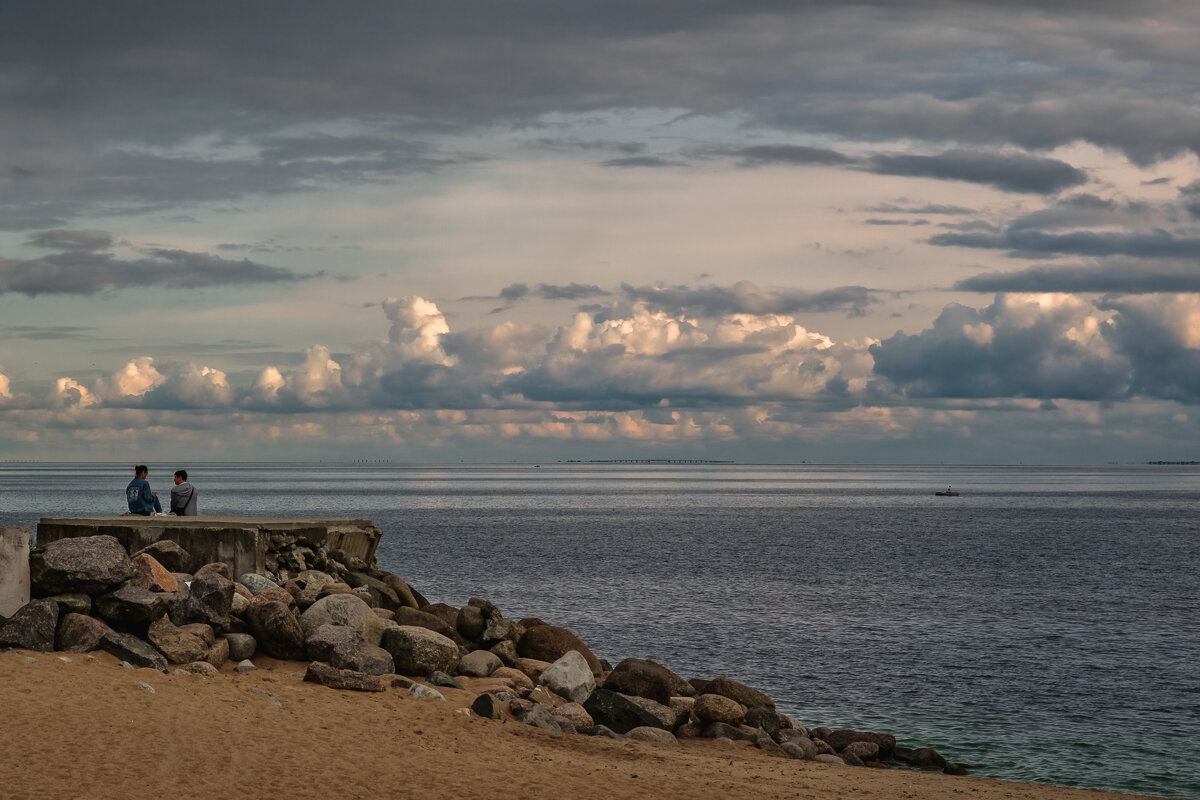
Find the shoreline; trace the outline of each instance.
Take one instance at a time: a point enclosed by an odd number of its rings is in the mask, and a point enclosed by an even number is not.
[[[1136,800],[1145,796],[904,770],[867,769],[772,757],[755,749],[752,743],[723,740],[686,740],[678,746],[580,736],[557,737],[511,720],[487,720],[469,713],[469,703],[489,679],[466,679],[466,690],[440,688],[446,702],[419,700],[397,690],[371,694],[336,691],[302,680],[306,664],[263,658],[254,673],[235,674],[230,663],[212,678],[121,667],[111,654],[0,652],[0,697],[11,731],[32,734],[0,761],[0,780],[7,800],[34,800],[86,796],[100,800],[143,794],[189,800],[270,793],[300,800],[338,798],[464,798],[509,794],[526,798],[669,798],[714,800],[737,796],[805,798],[899,797],[946,800],[969,794],[978,800]]]

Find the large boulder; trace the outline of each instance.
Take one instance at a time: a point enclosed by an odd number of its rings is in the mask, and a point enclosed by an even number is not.
[[[747,708],[760,707],[775,710],[775,703],[765,694],[758,690],[726,677],[718,677],[708,683],[704,693],[720,695],[736,701]]]
[[[357,639],[349,643],[335,648],[331,654],[330,665],[338,669],[354,671],[368,675],[386,675],[396,672],[393,656],[382,648]]]
[[[538,682],[563,697],[575,703],[582,704],[594,690],[596,686],[595,677],[583,656],[577,650],[568,652],[554,662],[541,673]]]
[[[262,575],[255,573],[245,573],[238,578],[237,582],[246,587],[252,594],[257,595],[267,590],[279,588],[277,583]]]
[[[673,731],[681,720],[681,715],[684,721],[688,716],[679,712],[667,705],[659,703],[648,698],[626,695],[633,703],[652,715],[659,721],[659,725],[664,729]]]
[[[368,574],[360,572],[351,572],[346,577],[347,584],[356,589],[364,588],[369,591],[377,607],[381,607],[387,610],[394,610],[404,605],[394,590],[383,581],[375,578]]]
[[[876,745],[878,750],[877,754],[878,758],[891,759],[896,746],[896,738],[889,734],[880,734],[872,732],[849,729],[832,730],[825,738],[825,741],[836,750],[841,752],[850,744],[856,742],[866,742]]]
[[[719,722],[735,726],[741,724],[744,718],[745,710],[739,703],[722,695],[714,694],[702,694],[697,699],[692,711],[702,722]]]
[[[805,737],[800,737],[787,740],[781,743],[781,748],[791,756],[796,759],[811,760],[817,755],[817,749],[812,740]]]
[[[234,583],[215,569],[202,575],[198,572],[185,593],[182,588],[171,603],[170,612],[172,620],[176,625],[198,622],[209,624],[216,632],[223,632],[229,629],[234,590]],[[220,562],[215,562],[223,566],[228,572],[228,566]]]
[[[231,568],[224,562],[219,561],[206,564],[197,569],[194,576],[197,579],[207,577],[213,575],[218,575],[232,582],[233,578]]]
[[[874,742],[860,740],[856,740],[849,743],[838,753],[845,759],[847,755],[853,755],[863,763],[879,759],[880,753],[878,744]]]
[[[225,637],[228,644],[229,652],[229,659],[238,662],[252,658],[256,651],[257,647],[257,643],[253,636],[248,634],[228,633]]]
[[[0,646],[10,646],[44,652],[52,652],[55,648],[55,636],[59,614],[59,604],[50,599],[31,600],[20,608],[7,621],[0,625]]]
[[[163,539],[152,543],[133,555],[135,559],[139,556],[144,554],[152,557],[167,570],[173,573],[189,573],[192,565],[192,558],[188,552],[175,542],[168,539]]]
[[[628,658],[618,664],[604,681],[604,688],[624,694],[648,698],[667,705],[671,697],[678,696],[690,697],[695,695],[695,689],[682,678],[667,668],[653,661],[633,658]]]
[[[751,727],[761,728],[774,739],[778,739],[780,731],[789,726],[791,722],[785,716],[766,708],[758,707],[748,708],[745,714],[744,722]]]
[[[305,636],[299,620],[294,616],[285,603],[277,600],[272,600],[264,603],[252,602],[246,613],[247,618],[260,651],[272,657],[287,660],[303,660],[305,656]]]
[[[147,640],[173,664],[186,664],[202,660],[211,646],[201,637],[176,627],[165,615],[151,623],[148,629]]]
[[[626,738],[637,741],[644,741],[662,744],[678,746],[679,742],[671,732],[660,728],[643,726],[632,729],[626,733]]]
[[[105,634],[113,632],[110,626],[98,619],[78,613],[67,613],[60,619],[56,636],[56,649],[60,651],[83,653],[100,649],[100,642]]]
[[[470,677],[487,677],[503,666],[499,656],[485,650],[477,650],[466,654],[460,660],[458,667],[458,674]]]
[[[124,548],[116,538],[108,535],[61,539],[34,550],[30,556],[30,576],[34,593],[41,596],[77,592],[91,595],[100,593],[128,579],[131,574],[130,560]]]
[[[637,705],[632,699],[624,695],[604,689],[596,689],[582,705],[597,725],[602,725],[622,735],[635,728],[643,726],[662,727],[662,721],[653,714]]]
[[[127,661],[135,667],[143,667],[155,669],[164,672],[168,672],[168,661],[156,649],[146,642],[130,634],[115,632],[110,632],[103,636],[100,643],[102,649],[120,659]]]
[[[545,624],[528,627],[516,646],[521,657],[553,662],[572,650],[579,652],[584,658],[593,674],[600,674],[602,670],[599,660],[586,645],[574,633],[563,627]]]
[[[378,645],[380,641],[387,623],[380,619],[362,599],[352,594],[330,594],[314,602],[300,617],[300,625],[306,635],[323,625],[329,624],[350,627],[367,643]]]
[[[215,640],[214,644],[210,646],[203,660],[219,670],[230,658],[230,646],[228,640],[223,637]]]
[[[343,670],[321,662],[310,662],[303,680],[317,683],[335,689],[376,692],[382,692],[386,690],[386,686],[382,678],[376,675],[369,675],[351,670]]]
[[[103,595],[96,599],[95,605],[98,615],[118,630],[143,630],[152,622],[165,614],[167,610],[167,604],[159,594],[128,582],[116,590]]]
[[[384,632],[380,645],[392,655],[397,673],[407,675],[425,675],[438,670],[451,673],[455,670],[460,659],[458,645],[450,639],[440,634],[422,627],[410,626],[398,626],[389,628]]]
[[[448,638],[453,639],[456,633],[455,627],[447,623],[444,619],[437,615],[407,607],[397,607],[394,611],[393,619],[398,625],[423,627],[436,632]]]
[[[567,721],[579,734],[591,734],[595,725],[594,721],[581,704],[571,702],[559,705],[551,710],[551,715],[559,722]]]
[[[418,597],[419,593],[412,589],[407,582],[395,575],[388,573],[384,573],[382,579],[385,584],[395,591],[402,605],[406,607],[416,608],[420,608],[422,604]]]
[[[89,615],[92,608],[92,600],[88,595],[80,593],[65,593],[51,596],[48,599],[52,600],[58,604],[60,616],[70,613]]]
[[[482,635],[485,625],[485,621],[482,609],[477,606],[468,605],[460,608],[456,624],[456,628],[461,636],[470,641],[478,641]]]
[[[152,556],[144,552],[140,552],[130,561],[132,574],[130,583],[153,592],[161,592],[173,593],[178,591],[178,582],[172,573]]]

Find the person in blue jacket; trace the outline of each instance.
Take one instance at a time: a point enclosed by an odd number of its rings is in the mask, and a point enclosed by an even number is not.
[[[148,473],[148,466],[138,464],[135,468],[135,477],[128,485],[126,491],[127,502],[130,513],[146,516],[150,516],[153,512],[162,514],[162,508],[156,493],[152,491],[147,479]]]

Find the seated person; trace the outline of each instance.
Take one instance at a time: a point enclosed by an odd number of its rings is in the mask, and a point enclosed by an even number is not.
[[[147,479],[148,473],[148,466],[138,464],[135,468],[135,477],[128,485],[126,491],[127,502],[130,513],[145,516],[150,516],[154,513],[162,513],[162,508],[156,494],[152,490]]]
[[[173,477],[174,485],[170,493],[170,513],[179,516],[197,516],[197,493],[193,485],[187,482],[188,476],[186,470],[176,470]]]

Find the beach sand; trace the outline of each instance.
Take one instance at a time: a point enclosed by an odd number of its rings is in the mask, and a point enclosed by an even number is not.
[[[448,702],[414,700],[399,688],[373,694],[338,691],[301,681],[306,664],[257,659],[260,670],[238,676],[227,664],[221,675],[209,678],[122,669],[111,655],[17,652],[0,655],[0,796],[6,800],[257,798],[336,800],[364,798],[605,798],[676,798],[694,800],[741,798],[853,798],[955,800],[1111,800],[1133,796],[909,771],[830,766],[766,756],[746,743],[689,739],[677,747],[582,736],[555,737],[519,723],[481,719],[466,709],[483,682],[476,681],[465,690],[441,689]]]

